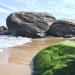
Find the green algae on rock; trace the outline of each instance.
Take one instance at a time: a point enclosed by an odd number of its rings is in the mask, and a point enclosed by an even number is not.
[[[61,43],[54,45],[49,46],[46,48],[42,50],[35,56],[33,60],[34,70],[33,75],[75,75],[75,41],[71,41],[67,40],[68,41],[65,41]]]

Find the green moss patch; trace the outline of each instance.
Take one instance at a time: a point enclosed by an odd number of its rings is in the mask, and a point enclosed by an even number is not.
[[[34,67],[34,71],[33,75],[75,75],[75,41],[71,41],[67,40],[69,41],[65,41],[61,43],[54,45],[49,46],[46,48],[42,50],[34,57],[33,62]]]

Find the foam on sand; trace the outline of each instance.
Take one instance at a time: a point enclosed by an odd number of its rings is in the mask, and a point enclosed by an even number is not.
[[[30,40],[32,39],[25,37],[20,37],[8,36],[2,36],[4,35],[0,36],[0,53],[2,51],[1,48],[11,47],[18,46],[25,44],[32,41]]]

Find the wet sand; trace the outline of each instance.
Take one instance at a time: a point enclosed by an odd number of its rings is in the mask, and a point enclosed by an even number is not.
[[[32,71],[31,67],[32,67],[31,63],[34,56],[42,49],[51,44],[54,44],[61,41],[62,39],[57,38],[47,37],[48,38],[34,39],[33,39],[31,43],[28,43],[24,45],[11,48],[3,49],[2,53],[1,51],[0,54],[0,75],[31,75],[31,69]]]

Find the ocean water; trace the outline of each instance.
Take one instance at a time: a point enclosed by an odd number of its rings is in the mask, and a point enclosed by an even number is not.
[[[32,39],[25,37],[19,37],[11,36],[1,35],[0,38],[0,52],[2,48],[12,47],[17,46],[19,46],[25,44],[32,41],[30,40]]]

